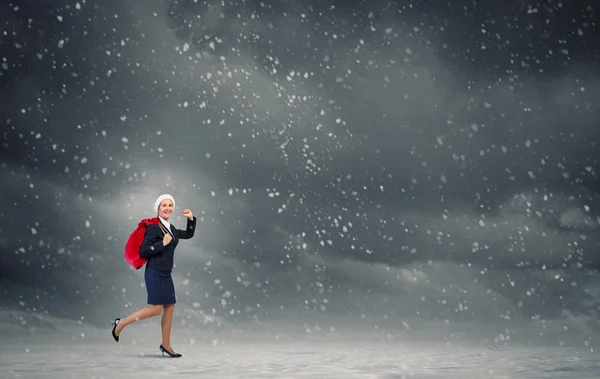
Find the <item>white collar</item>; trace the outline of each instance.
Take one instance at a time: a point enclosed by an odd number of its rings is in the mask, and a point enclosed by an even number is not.
[[[165,225],[170,232],[170,222],[169,222],[161,217],[159,216],[158,215],[159,220],[164,224],[162,225]]]

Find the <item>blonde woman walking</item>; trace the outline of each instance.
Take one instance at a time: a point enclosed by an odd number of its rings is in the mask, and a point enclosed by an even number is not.
[[[116,318],[113,324],[112,335],[117,343],[122,331],[126,326],[136,321],[157,316],[162,313],[161,325],[162,335],[162,342],[159,348],[163,355],[167,354],[171,357],[181,357],[182,355],[175,352],[171,345],[170,339],[176,299],[174,286],[171,274],[174,261],[174,253],[180,239],[188,239],[193,238],[197,220],[189,209],[184,209],[181,213],[188,219],[186,230],[181,230],[172,225],[169,220],[175,208],[174,198],[168,194],[163,194],[156,199],[153,210],[157,213],[158,223],[147,226],[140,249],[140,255],[147,258],[144,276],[146,286],[148,307],[139,310],[124,318]]]

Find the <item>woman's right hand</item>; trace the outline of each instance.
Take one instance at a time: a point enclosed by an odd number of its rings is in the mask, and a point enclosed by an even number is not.
[[[163,241],[163,245],[165,246],[169,244],[171,242],[172,238],[171,234],[170,233],[166,233],[164,236]]]

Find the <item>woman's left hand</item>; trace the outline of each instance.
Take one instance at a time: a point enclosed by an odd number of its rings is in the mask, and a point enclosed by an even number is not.
[[[190,220],[193,220],[193,215],[191,211],[192,210],[187,209],[183,209],[185,210],[182,210],[182,214]]]

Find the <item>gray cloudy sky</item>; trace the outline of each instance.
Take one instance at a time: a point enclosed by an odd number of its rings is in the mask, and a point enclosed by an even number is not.
[[[154,199],[163,192],[174,194],[179,209],[190,207],[201,220],[195,239],[179,245],[174,272],[181,312],[190,312],[192,325],[206,313],[230,322],[254,318],[287,322],[324,317],[394,324],[406,319],[494,321],[565,317],[565,313],[595,320],[599,261],[598,100],[600,93],[593,7],[564,8],[552,3],[542,6],[510,1],[502,6],[458,0],[447,6],[420,1],[409,6],[350,2],[293,3],[154,1],[32,2],[2,6],[0,60],[2,142],[0,165],[3,226],[0,230],[0,265],[1,307],[78,319],[82,316],[97,324],[145,305],[142,273],[131,271],[122,258],[126,239],[141,218],[149,217]],[[184,228],[184,218],[178,217],[174,224]]]

